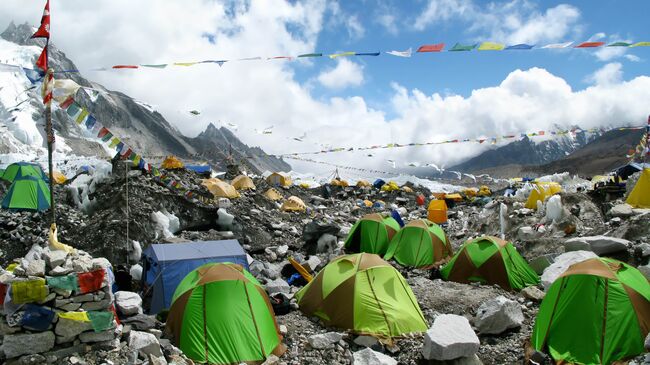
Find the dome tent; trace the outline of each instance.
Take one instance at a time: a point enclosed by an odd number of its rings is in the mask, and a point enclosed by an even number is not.
[[[442,279],[464,283],[479,282],[498,285],[507,290],[520,290],[525,287],[539,284],[540,278],[516,250],[512,244],[499,238],[491,236],[482,236],[465,243],[454,256],[440,271]]]
[[[16,179],[11,185],[2,200],[1,207],[5,209],[24,211],[43,211],[49,209],[51,204],[50,199],[50,190],[46,182],[39,178],[32,176],[24,176]]]
[[[630,205],[634,208],[650,209],[650,168],[645,168],[642,172],[633,189],[630,193],[626,201]]]
[[[356,222],[350,231],[344,245],[345,249],[351,252],[364,252],[377,254],[381,256],[385,254],[391,240],[400,229],[398,222],[390,216],[383,216],[380,214],[376,213],[366,215]]]
[[[306,211],[306,206],[304,202],[299,198],[295,196],[291,196],[284,201],[280,209],[283,211],[294,212],[302,212]]]
[[[434,223],[425,219],[415,220],[410,222],[395,235],[391,241],[384,259],[389,260],[393,258],[402,265],[413,267],[422,268],[432,267],[439,264],[450,257],[453,253],[450,243],[441,227]]]
[[[291,177],[287,174],[282,172],[275,172],[271,174],[266,178],[267,183],[272,186],[276,186],[287,187],[291,185],[292,183]]]
[[[6,181],[13,182],[17,179],[25,177],[30,176],[44,180],[49,183],[48,177],[45,173],[42,168],[39,164],[24,162],[18,162],[10,165],[6,168],[0,177]]]
[[[283,197],[277,190],[273,188],[270,188],[262,195],[269,200],[274,201],[282,200],[284,198]]]
[[[240,195],[236,189],[231,185],[223,181],[216,181],[211,179],[207,179],[202,181],[202,185],[206,187],[215,197],[236,198],[240,197]]]
[[[171,155],[166,157],[166,158],[161,165],[162,170],[163,169],[179,169],[184,168],[184,164],[176,157]]]
[[[256,188],[251,178],[245,175],[239,175],[233,179],[231,184],[235,189],[240,190],[255,190]]]
[[[365,253],[341,256],[333,260],[306,286],[295,295],[301,311],[307,315],[314,315],[322,319],[327,325],[349,330],[355,333],[371,335],[390,342],[394,338],[409,333],[426,331],[428,327],[412,290],[398,271],[377,255]]]
[[[532,331],[531,346],[538,351],[547,351],[557,363],[608,364],[628,359],[645,352],[644,341],[650,329],[650,285],[644,275],[637,269],[619,261],[606,258],[592,258],[572,265],[552,284],[542,302]],[[579,329],[578,336],[575,329]]]
[[[215,364],[261,363],[271,354],[281,356],[286,349],[283,344],[271,305],[265,291],[254,277],[239,265],[228,263],[211,263],[202,266],[189,273],[178,286],[174,294],[166,325],[166,329],[172,336],[176,345],[193,361]]]

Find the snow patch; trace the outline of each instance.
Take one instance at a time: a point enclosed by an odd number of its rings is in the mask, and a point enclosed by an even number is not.
[[[174,233],[178,232],[180,229],[180,222],[178,217],[163,210],[164,211],[156,211],[151,214],[151,218],[156,225],[157,230],[156,234],[157,238],[161,236],[164,238],[169,238],[174,237]]]

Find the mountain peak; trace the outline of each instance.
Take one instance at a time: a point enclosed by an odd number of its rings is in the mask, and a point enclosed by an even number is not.
[[[42,45],[44,41],[43,40],[31,39],[31,37],[35,31],[35,29],[31,24],[25,23],[16,26],[12,20],[7,27],[0,35],[0,37],[8,41],[21,45]]]

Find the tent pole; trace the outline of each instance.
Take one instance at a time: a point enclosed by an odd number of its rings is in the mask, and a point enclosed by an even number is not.
[[[46,124],[45,126],[47,139],[48,157],[49,181],[50,196],[51,224],[56,224],[56,207],[54,194],[53,173],[53,162],[52,158],[53,152],[53,146],[55,139],[52,124],[52,119],[51,100],[45,104],[45,114]],[[53,69],[49,68],[46,75],[45,82],[43,87],[48,88],[48,84],[51,80],[53,73]]]

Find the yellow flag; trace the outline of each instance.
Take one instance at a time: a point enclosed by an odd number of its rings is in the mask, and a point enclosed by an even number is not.
[[[47,295],[47,289],[45,285],[45,279],[39,278],[38,279],[25,281],[16,281],[11,283],[12,301],[17,304],[22,304],[42,301]]]
[[[650,42],[638,42],[636,43],[629,46],[631,47],[648,46],[650,46]]]
[[[198,63],[199,62],[176,62],[178,63],[174,63],[174,65],[179,66],[192,66]]]
[[[73,321],[89,322],[90,320],[88,316],[87,312],[66,312],[64,313],[60,313],[58,314],[59,318],[64,319],[75,320]]]
[[[81,112],[77,118],[76,121],[77,124],[81,124],[86,118],[89,114],[89,113],[84,107]]]
[[[328,56],[332,59],[339,57],[343,57],[356,55],[355,54],[355,52],[342,52],[344,53],[335,54],[331,54]]]
[[[504,49],[505,45],[499,43],[487,42],[483,42],[478,48],[478,50],[486,50],[499,51]]]

